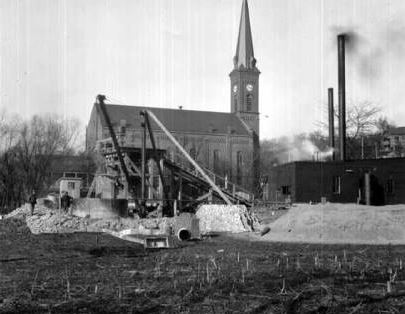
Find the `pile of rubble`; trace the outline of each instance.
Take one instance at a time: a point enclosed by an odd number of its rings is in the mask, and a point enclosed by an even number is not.
[[[200,230],[202,234],[207,234],[215,232],[229,232],[233,233],[244,232],[249,232],[257,230],[260,228],[259,220],[253,213],[247,210],[246,206],[242,205],[234,205],[230,206],[228,205],[206,204],[199,207],[196,214],[200,224]]]
[[[27,215],[28,216],[32,214],[31,213],[30,205],[27,203],[4,216],[6,219],[10,218],[25,219]],[[50,210],[46,207],[37,205],[35,208],[34,214],[44,214]]]
[[[43,233],[66,233],[78,231],[87,231],[88,221],[85,219],[74,216],[70,216],[65,214],[60,214],[55,211],[48,210],[46,213],[37,213],[31,216],[26,216],[26,222],[32,233],[36,234]]]
[[[199,238],[200,234],[207,234],[215,232],[232,232],[232,233],[253,231],[259,229],[259,224],[258,220],[254,214],[248,211],[244,205],[236,205],[232,206],[222,205],[202,205],[198,210],[196,215],[186,213],[182,213],[180,216],[168,218],[161,218],[139,219],[139,217],[133,218],[91,218],[90,216],[80,217],[73,215],[69,215],[58,209],[49,208],[42,205],[37,205],[32,216],[29,205],[24,205],[5,216],[5,220],[19,220],[23,222],[33,234],[46,233],[94,232],[112,231],[134,230],[134,233],[146,235],[169,234],[176,234],[181,230],[186,229],[189,234],[190,238]]]

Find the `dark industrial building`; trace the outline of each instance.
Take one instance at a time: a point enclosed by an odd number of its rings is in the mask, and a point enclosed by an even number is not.
[[[338,143],[335,143],[335,128],[334,117],[336,112],[334,106],[333,88],[328,88],[329,146],[333,150],[332,161],[298,161],[281,165],[271,169],[267,177],[268,181],[264,190],[264,197],[270,200],[281,201],[289,198],[292,202],[319,202],[323,201],[347,203],[356,203],[372,205],[379,205],[405,203],[405,158],[348,160],[346,154],[346,122],[345,43],[348,36],[340,33],[337,37],[338,59],[338,120],[339,132]],[[397,135],[396,141],[399,142],[399,136]]]
[[[367,185],[369,185],[369,200],[371,205],[379,205],[405,203],[405,158],[393,158],[391,159],[378,159],[322,162],[304,161],[300,161],[289,163],[275,167],[271,170],[268,176],[268,187],[265,193],[266,197],[271,200],[284,200],[289,197],[294,202],[320,202],[323,196],[328,201],[345,203],[352,202],[366,203],[367,193]]]

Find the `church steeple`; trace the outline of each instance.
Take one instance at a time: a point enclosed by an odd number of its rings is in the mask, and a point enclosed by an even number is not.
[[[248,4],[247,0],[243,0],[239,29],[238,40],[236,51],[234,59],[234,68],[237,69],[241,68],[250,69],[255,69],[256,61],[254,57],[254,53],[253,46],[251,30]]]
[[[233,59],[234,63],[234,68],[230,74],[231,86],[231,112],[237,115],[246,122],[246,123],[257,136],[259,135],[259,78],[260,72],[256,66],[256,61],[254,55],[248,4],[247,0],[243,0],[236,51],[236,54]]]

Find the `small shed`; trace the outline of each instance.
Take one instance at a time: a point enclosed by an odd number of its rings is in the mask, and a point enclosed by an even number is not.
[[[59,184],[60,188],[59,192],[61,197],[66,191],[72,198],[76,199],[80,198],[80,192],[82,184],[82,180],[81,178],[67,177],[63,177],[59,179]]]

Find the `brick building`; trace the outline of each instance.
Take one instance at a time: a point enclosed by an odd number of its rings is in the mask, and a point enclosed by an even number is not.
[[[401,157],[405,157],[405,127],[395,127],[397,128],[392,128],[388,130],[384,136],[381,154],[384,158]]]
[[[365,174],[369,172],[370,184],[370,196],[371,204],[376,205],[405,203],[405,158],[392,158],[390,159],[372,159],[329,162],[298,161],[278,166],[273,168],[268,175],[268,179],[267,198],[273,200],[282,200],[289,196],[293,202],[320,202],[322,197],[326,197],[327,201],[344,203],[355,202],[359,199],[362,204],[365,200]]]
[[[141,147],[142,129],[140,111],[150,109],[191,155],[195,159],[202,165],[221,176],[226,176],[230,180],[246,188],[253,190],[258,173],[259,127],[259,77],[260,73],[256,66],[254,55],[247,0],[243,0],[236,53],[233,59],[234,67],[230,75],[230,113],[160,108],[149,108],[137,106],[106,105],[107,112],[122,146],[129,147]],[[86,131],[86,147],[88,151],[96,150],[97,146],[110,136],[107,125],[100,111],[99,105],[94,104]],[[157,146],[161,150],[174,159],[179,158],[178,153],[164,133],[152,121],[152,127]],[[151,147],[149,139],[146,147]]]

